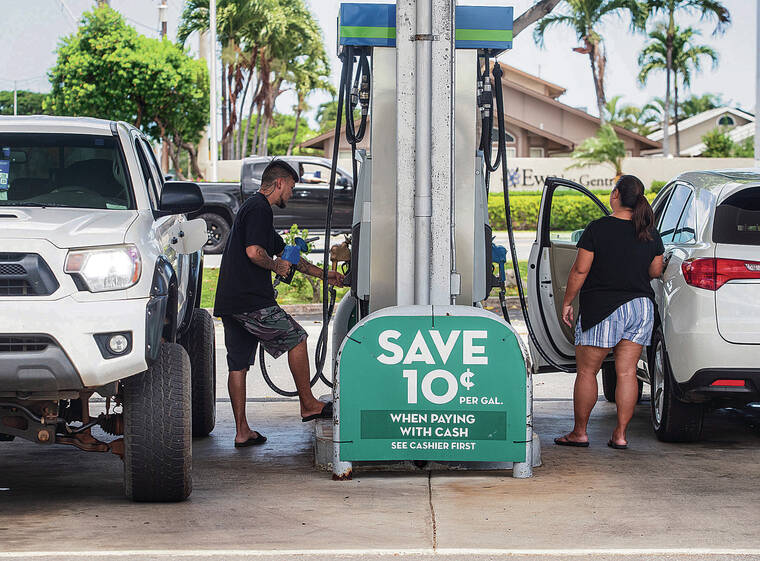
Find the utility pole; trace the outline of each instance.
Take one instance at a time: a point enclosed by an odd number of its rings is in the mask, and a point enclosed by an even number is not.
[[[161,25],[161,39],[164,40],[167,34],[167,0],[161,0],[161,3],[159,7],[159,18]],[[169,169],[169,147],[166,139],[162,139],[161,156],[161,167],[164,174],[168,173]]]
[[[217,179],[218,144],[217,137],[217,120],[216,109],[217,105],[216,88],[217,65],[216,60],[217,32],[216,0],[210,0],[209,4],[210,18],[209,62],[210,64],[210,120],[209,135],[210,157],[210,180],[216,183]]]
[[[756,93],[755,116],[755,133],[754,138],[755,146],[754,150],[755,162],[755,167],[760,167],[760,0],[757,1],[756,8]]]
[[[17,83],[14,79],[14,98],[13,96],[14,111],[13,113],[15,117],[17,114]]]

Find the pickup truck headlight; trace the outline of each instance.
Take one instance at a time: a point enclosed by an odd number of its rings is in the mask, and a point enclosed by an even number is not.
[[[82,282],[90,292],[100,292],[126,289],[134,285],[139,281],[141,273],[141,259],[137,246],[131,245],[115,246],[70,251],[66,258],[64,271],[74,276]]]

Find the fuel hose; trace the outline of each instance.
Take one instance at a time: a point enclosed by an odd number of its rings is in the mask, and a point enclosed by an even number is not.
[[[492,169],[486,159],[486,177],[500,166],[502,170],[502,181],[505,213],[510,252],[522,312],[528,333],[533,345],[544,360],[552,367],[564,372],[574,372],[575,370],[559,365],[544,352],[539,344],[528,313],[525,292],[521,276],[514,238],[513,225],[509,200],[509,189],[506,147],[506,132],[504,120],[504,107],[502,83],[503,72],[500,64],[495,60],[492,72],[494,79],[495,112],[497,116],[498,136],[498,154],[500,158]],[[487,134],[483,131],[482,139],[488,139],[488,144],[481,143],[484,153],[490,154],[492,148],[490,127],[492,123],[492,116],[488,121],[489,129]],[[501,294],[502,311],[505,321],[509,322],[507,309]],[[485,58],[485,69],[483,76],[487,74],[490,66],[489,57],[486,51]],[[484,129],[486,119],[484,115],[483,119]]]

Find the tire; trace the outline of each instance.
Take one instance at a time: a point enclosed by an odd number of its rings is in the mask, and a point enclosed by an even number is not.
[[[225,247],[230,230],[230,226],[226,220],[220,215],[215,213],[205,213],[197,216],[206,222],[209,238],[203,249],[206,254],[217,254],[222,253]]]
[[[603,394],[607,402],[615,403],[615,395],[617,383],[616,369],[614,363],[604,363],[602,366],[602,382]],[[643,389],[643,381],[637,378],[638,388],[638,392],[637,403],[641,400]]]
[[[654,334],[652,339],[650,360],[651,368],[651,424],[658,439],[667,442],[693,442],[699,440],[701,433],[704,411],[703,406],[699,404],[689,403],[679,400],[674,391],[674,381],[662,332],[658,329]]]
[[[124,471],[125,493],[128,498],[141,502],[175,502],[184,500],[190,495],[192,487],[191,474],[192,455],[191,418],[191,385],[189,357],[181,345],[173,343],[162,343],[157,360],[144,372],[126,379],[123,384],[124,440],[125,444]]]
[[[191,368],[192,420],[192,437],[204,437],[209,435],[215,427],[216,393],[216,369],[215,332],[213,320],[210,314],[205,309],[194,309],[191,321],[187,332],[184,336],[181,343],[189,356]]]

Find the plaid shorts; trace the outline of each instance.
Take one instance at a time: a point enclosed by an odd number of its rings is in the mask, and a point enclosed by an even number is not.
[[[575,330],[575,346],[591,346],[603,348],[613,348],[623,339],[645,346],[650,344],[654,320],[654,305],[649,298],[641,297],[630,301],[622,305],[606,318],[586,331],[582,331],[580,317],[578,319]]]
[[[301,342],[307,339],[307,333],[294,319],[279,306],[275,305],[258,310],[241,314],[227,315],[221,317],[224,327],[228,366],[230,370],[244,370],[255,363],[257,346],[259,342],[272,357],[277,358],[295,347]]]

